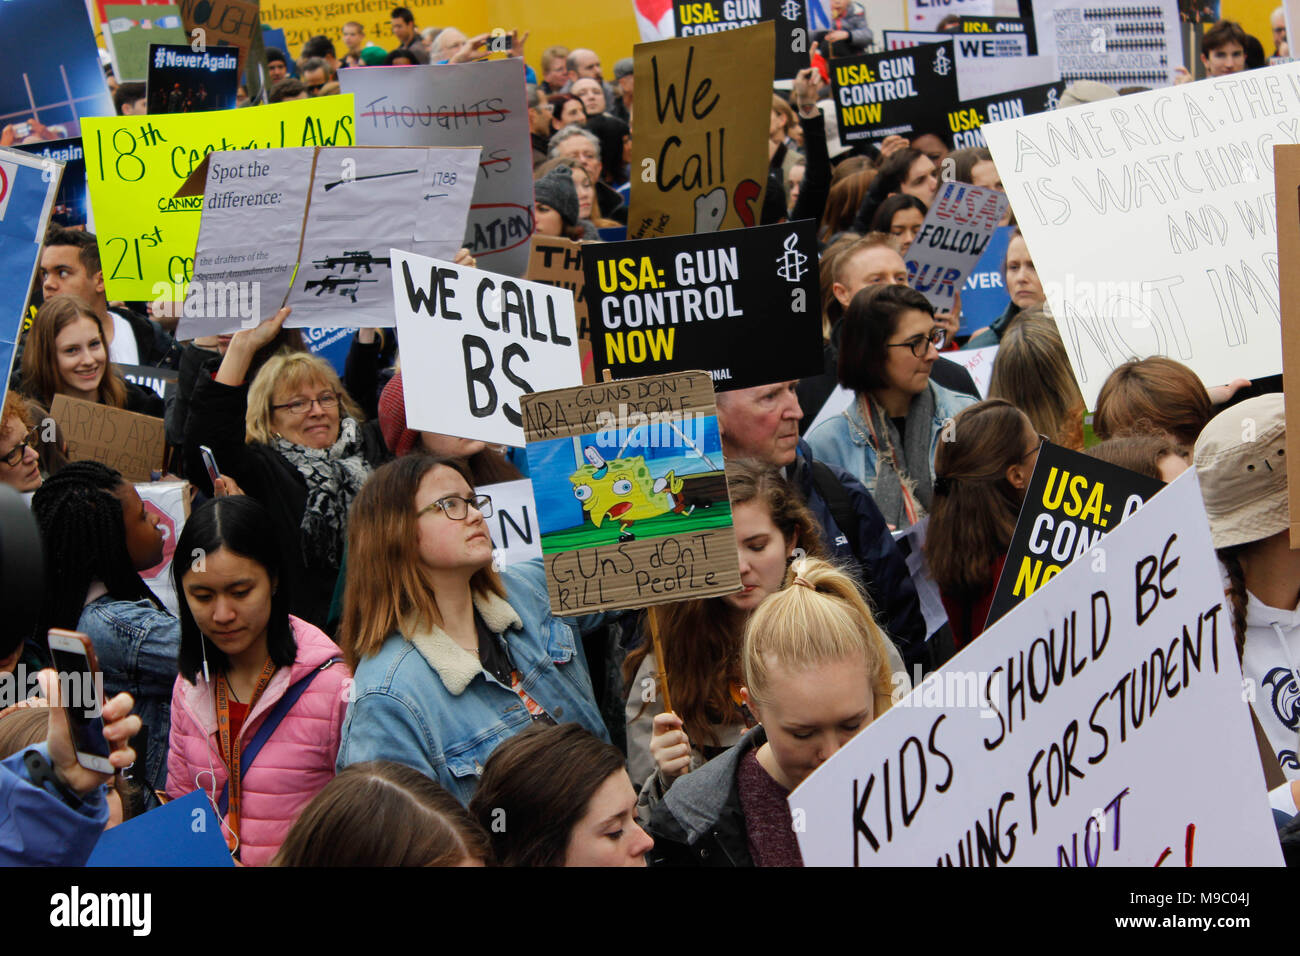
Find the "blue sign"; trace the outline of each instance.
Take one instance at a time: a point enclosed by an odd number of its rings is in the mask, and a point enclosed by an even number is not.
[[[104,832],[86,864],[87,867],[229,867],[234,865],[219,822],[204,791],[197,790]]]
[[[1005,310],[1010,301],[1003,272],[1003,268],[1010,237],[1016,227],[1004,226],[998,228],[991,237],[984,253],[967,279],[961,290],[961,305],[962,317],[958,337],[964,337],[985,328]]]
[[[38,158],[16,150],[0,149],[0,300],[6,311],[0,314],[0,366],[4,371],[4,381],[8,381],[23,318],[38,265],[40,248],[53,208],[63,166],[54,160]]]

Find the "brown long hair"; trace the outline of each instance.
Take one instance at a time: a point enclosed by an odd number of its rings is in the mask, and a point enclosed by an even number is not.
[[[669,673],[674,710],[681,718],[688,737],[698,746],[716,746],[720,742],[712,728],[715,724],[732,722],[735,708],[731,695],[731,685],[742,681],[740,654],[746,617],[719,597],[661,605],[656,610],[665,660],[657,662],[661,674]],[[751,501],[761,502],[784,537],[815,556],[826,556],[819,524],[796,489],[771,465],[751,458],[726,462],[727,487],[733,507]],[[628,692],[644,658],[653,649],[648,639],[629,653],[622,666]]]
[[[1024,436],[1029,422],[1024,413],[1003,399],[992,398],[966,407],[953,420],[954,440],[939,442],[935,463],[936,487],[923,551],[933,580],[943,592],[966,598],[978,596],[992,585],[992,565],[1009,547],[1023,498],[1006,477],[1007,469],[1025,458]]]
[[[1063,342],[1055,322],[1037,306],[1023,311],[1004,333],[995,358],[989,389],[989,396],[1005,399],[1023,411],[1038,432],[1048,436],[1054,443],[1076,450],[1083,449],[1083,421],[1085,402],[1075,380]]]
[[[412,453],[377,468],[352,503],[348,524],[348,563],[339,641],[349,667],[355,672],[360,659],[376,654],[390,633],[443,625],[436,596],[421,570],[418,540],[418,519],[414,503],[419,484],[429,471],[440,466],[454,469],[474,488],[468,471],[463,461]],[[475,571],[469,582],[472,592],[506,597],[504,585],[489,564]]]
[[[1244,571],[1240,558],[1253,542],[1217,549],[1216,553],[1228,574],[1228,584],[1225,590],[1232,618],[1234,641],[1239,664],[1243,656],[1247,625],[1247,591]]]
[[[1113,369],[1098,393],[1093,424],[1096,434],[1103,439],[1123,434],[1164,432],[1186,447],[1194,447],[1198,436],[1213,416],[1213,406],[1208,392],[1198,376],[1185,365],[1164,356],[1154,356],[1143,359],[1132,359]]]
[[[863,199],[876,176],[876,170],[868,167],[852,173],[830,186],[818,234],[820,240],[824,241],[840,232],[850,229]]]
[[[104,345],[106,360],[96,402],[116,408],[126,408],[127,387],[111,362],[107,360],[108,344],[101,319],[84,299],[70,295],[56,295],[48,299],[38,310],[27,335],[22,358],[23,386],[26,394],[48,408],[55,396],[65,384],[58,370],[56,339],[64,328],[78,319],[85,318],[95,322]]]
[[[490,864],[493,859],[491,840],[475,818],[442,786],[415,769],[391,761],[370,761],[347,766],[316,795],[294,821],[271,865],[282,867],[391,867],[458,866],[467,858]]]

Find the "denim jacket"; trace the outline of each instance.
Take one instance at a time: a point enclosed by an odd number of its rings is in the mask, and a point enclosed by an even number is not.
[[[874,493],[877,463],[877,451],[871,442],[870,435],[862,416],[860,403],[855,400],[843,413],[824,422],[808,434],[807,440],[817,460],[842,468],[863,484],[869,492]],[[934,413],[932,421],[929,460],[932,478],[938,441],[945,422],[976,401],[972,397],[952,391],[930,380],[928,385],[934,396]]]
[[[104,595],[84,607],[77,628],[91,638],[104,679],[104,694],[106,699],[124,691],[131,694],[135,702],[134,712],[141,717],[147,736],[147,750],[137,754],[144,768],[143,781],[156,790],[165,790],[172,689],[178,674],[177,662],[180,646],[180,623],[176,618],[145,600],[133,602],[120,600]]]
[[[434,778],[465,804],[473,795],[487,758],[502,741],[526,729],[533,722],[519,695],[486,672],[476,655],[464,650],[438,627],[428,632],[390,634],[376,654],[358,662],[336,766],[386,758],[412,767]],[[474,605],[490,632],[501,635],[523,688],[556,722],[577,722],[606,742],[610,738],[598,709],[579,636],[568,621],[552,616],[541,559],[518,564],[502,574],[508,598],[474,596]],[[583,632],[600,625],[602,614],[571,620]]]

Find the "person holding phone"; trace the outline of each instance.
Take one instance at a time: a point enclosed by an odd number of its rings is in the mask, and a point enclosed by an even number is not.
[[[209,795],[235,857],[244,865],[265,865],[277,853],[295,817],[333,778],[351,677],[340,650],[322,631],[291,614],[290,588],[278,539],[264,532],[271,520],[265,508],[245,495],[212,500],[194,511],[178,539],[177,552],[187,558],[172,564],[172,575],[181,603],[179,672],[172,694],[167,793],[173,799],[201,788]]]
[[[46,580],[36,634],[43,635],[51,626],[88,634],[103,670],[105,690],[111,695],[130,690],[137,703],[146,732],[141,779],[156,791],[165,787],[171,689],[176,676],[181,626],[141,578],[140,572],[162,563],[164,541],[156,515],[147,509],[133,486],[116,471],[96,462],[73,462],[46,481],[34,495],[31,503],[45,549]]]

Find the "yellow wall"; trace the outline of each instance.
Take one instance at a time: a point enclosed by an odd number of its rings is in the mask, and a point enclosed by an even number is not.
[[[1222,0],[1221,13],[1224,18],[1239,22],[1246,31],[1260,40],[1264,47],[1266,55],[1273,55],[1273,46],[1271,28],[1269,21],[1272,11],[1281,5],[1279,0]]]

